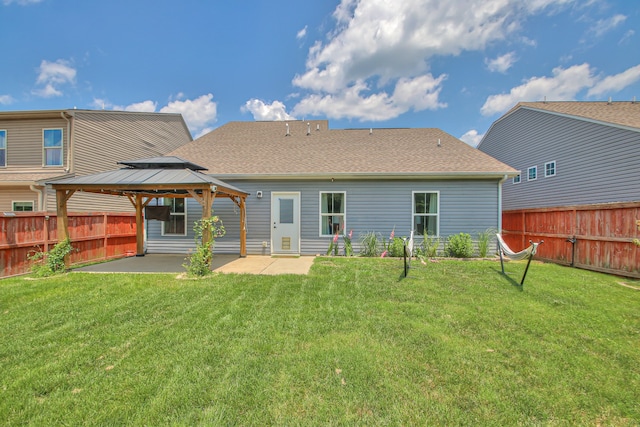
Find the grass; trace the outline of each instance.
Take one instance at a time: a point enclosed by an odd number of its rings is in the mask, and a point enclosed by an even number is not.
[[[74,273],[48,279],[11,278],[0,282],[0,424],[9,425],[371,425],[639,425],[640,416],[640,291],[618,285],[626,279],[549,264],[532,263],[524,288],[515,285],[524,268],[523,262],[506,264],[513,277],[501,276],[499,263],[491,261],[444,261],[415,266],[403,280],[401,262],[393,259],[318,258],[308,276],[216,275],[200,280],[180,280],[171,275],[105,275]]]

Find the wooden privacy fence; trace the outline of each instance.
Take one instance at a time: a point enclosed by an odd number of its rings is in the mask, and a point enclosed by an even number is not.
[[[535,241],[544,240],[544,244],[538,247],[537,258],[562,264],[597,271],[631,277],[640,278],[640,248],[633,244],[633,239],[640,238],[640,202],[620,203],[504,211],[502,215],[503,238],[513,250],[518,251],[529,245],[529,240]]]
[[[70,256],[70,264],[76,264],[94,261],[102,261],[134,254],[136,250],[136,219],[134,213],[73,213],[69,214],[69,230],[71,243],[74,249]],[[27,256],[35,251],[47,251],[57,243],[57,218],[55,214],[43,212],[26,212],[24,213],[0,213],[0,257],[1,277],[7,277],[26,273],[30,271],[31,264]]]

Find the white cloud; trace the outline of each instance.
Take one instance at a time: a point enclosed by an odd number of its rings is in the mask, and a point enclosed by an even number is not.
[[[187,125],[192,132],[197,132],[206,127],[209,126],[217,121],[217,103],[213,102],[213,95],[210,93],[191,100],[187,99],[183,101],[179,100],[169,102],[168,105],[160,109],[160,112],[167,113],[181,113]]]
[[[626,16],[621,14],[617,14],[607,19],[599,20],[596,23],[591,29],[591,30],[598,38],[613,29],[626,20]]]
[[[477,147],[477,146],[480,142],[484,136],[484,134],[478,134],[477,130],[473,129],[471,129],[461,136],[459,139],[471,146],[473,147]]]
[[[123,108],[118,108],[125,111],[134,112],[156,112],[157,103],[150,100],[132,104],[131,104]]]
[[[269,104],[267,104],[261,100],[257,99],[249,99],[241,109],[242,112],[250,112],[253,116],[254,120],[261,121],[272,121],[295,120],[295,118],[287,113],[285,105],[281,102],[276,100]]]
[[[522,85],[512,88],[508,94],[491,95],[487,99],[481,109],[481,113],[486,116],[506,111],[518,102],[527,101],[542,101],[545,97],[549,100],[574,100],[577,94],[584,89],[592,87],[596,81],[589,64],[585,64],[577,65],[565,69],[558,67],[552,70],[553,77],[534,77],[529,79]]]
[[[9,95],[0,95],[0,104],[6,105],[10,104],[14,102],[14,98]]]
[[[594,86],[590,88],[587,94],[589,96],[598,96],[617,92],[640,80],[640,65],[636,65],[616,75],[608,76],[597,82]]]
[[[490,72],[495,72],[504,73],[516,62],[515,52],[510,52],[493,59],[485,59],[485,63]]]
[[[37,88],[32,91],[35,95],[46,97],[60,96],[63,94],[59,87],[68,84],[75,84],[76,70],[71,65],[69,61],[61,59],[54,62],[50,62],[43,59],[38,70],[38,75],[36,82]]]
[[[308,26],[305,26],[304,28],[299,31],[298,32],[296,36],[296,37],[298,40],[302,39],[306,36],[307,32],[307,30]]]
[[[327,42],[318,41],[309,49],[305,72],[295,75],[292,84],[308,92],[294,108],[293,112],[314,111],[347,117],[375,120],[380,117],[391,118],[390,114],[401,114],[409,109],[419,110],[428,105],[445,105],[437,100],[440,91],[429,91],[431,96],[428,101],[423,95],[413,98],[401,97],[402,79],[414,80],[429,76],[429,61],[435,56],[457,55],[464,51],[478,51],[497,41],[513,36],[527,17],[575,1],[571,0],[405,0],[401,2],[390,2],[386,0],[342,0],[334,12],[335,28],[327,34]],[[397,96],[389,96],[389,85],[396,85]],[[502,64],[495,67],[508,68],[511,58],[505,57]],[[364,102],[359,113],[355,101]],[[398,106],[393,103],[401,100],[406,102]],[[373,109],[370,105],[375,105],[384,111]],[[407,105],[412,99],[415,103]]]
[[[24,6],[32,4],[36,4],[42,2],[42,0],[3,0],[2,2],[4,6],[8,5],[15,4],[14,3],[18,5]]]

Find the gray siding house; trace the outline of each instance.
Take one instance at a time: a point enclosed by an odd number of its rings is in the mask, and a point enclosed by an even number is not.
[[[473,235],[489,228],[499,229],[501,218],[501,183],[517,173],[514,169],[438,129],[372,129],[330,130],[326,120],[266,122],[231,122],[169,153],[205,167],[210,175],[249,193],[246,201],[248,254],[309,255],[325,253],[334,235],[353,233],[354,248],[358,249],[358,237],[367,232],[377,232],[387,239],[393,229],[396,236],[408,236],[413,229],[419,236],[425,231],[444,240],[448,235],[465,232]],[[184,253],[194,246],[193,224],[201,215],[201,207],[193,199],[153,200],[150,205],[171,203],[171,221],[146,221],[147,253]],[[224,222],[228,234],[216,240],[215,253],[238,253],[240,232],[237,207],[229,200],[214,200],[213,210]]]
[[[56,211],[55,193],[45,187],[44,182],[66,177],[81,176],[111,170],[121,159],[161,156],[191,141],[192,137],[180,114],[151,113],[69,109],[65,110],[0,112],[0,211]],[[69,211],[129,211],[133,208],[128,201],[106,196],[83,194],[78,194],[69,203]]]
[[[515,168],[520,174],[505,182],[503,188],[503,209],[508,210],[617,202],[640,201],[640,103],[634,102],[524,102],[518,104],[492,125],[478,146],[479,150]]]

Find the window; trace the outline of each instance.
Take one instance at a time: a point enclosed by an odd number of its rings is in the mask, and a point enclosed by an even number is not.
[[[30,212],[34,210],[34,205],[33,201],[16,201],[12,202],[12,211],[21,212]]]
[[[426,232],[431,236],[439,236],[439,192],[413,192],[413,229],[418,235],[422,235]]]
[[[62,129],[43,129],[44,164],[46,166],[63,166],[63,133]]]
[[[552,177],[556,175],[556,161],[553,161],[545,163],[545,177]]]
[[[163,224],[162,235],[186,235],[186,204],[184,198],[165,198],[162,203],[166,206],[171,206],[170,221],[164,221]]]
[[[346,194],[345,192],[336,192],[330,193],[320,192],[320,236],[330,236],[344,231],[345,227],[345,216]]]
[[[0,167],[5,167],[6,165],[6,139],[7,131],[5,130],[0,130]]]
[[[513,184],[517,184],[521,182],[521,175],[519,172],[518,175],[514,176],[513,179]]]
[[[528,181],[532,181],[537,179],[537,166],[533,166],[528,168]]]

